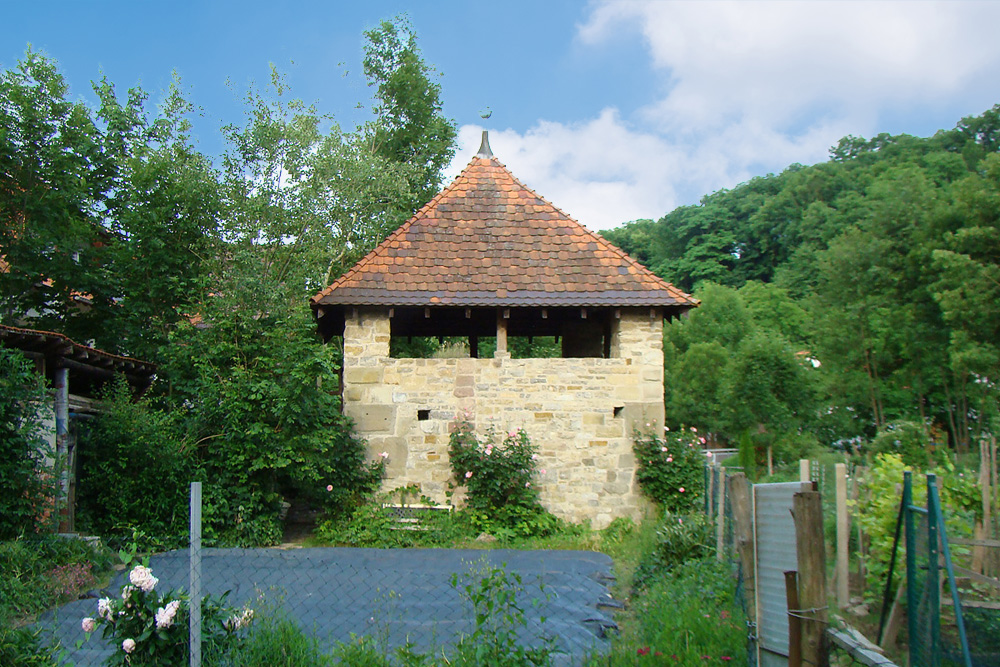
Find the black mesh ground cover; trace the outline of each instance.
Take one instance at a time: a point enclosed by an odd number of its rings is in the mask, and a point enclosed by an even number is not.
[[[596,552],[493,550],[307,548],[301,549],[203,549],[202,591],[216,596],[229,590],[229,601],[235,606],[278,606],[326,645],[348,640],[352,634],[376,637],[392,648],[410,642],[422,650],[445,646],[473,630],[471,610],[451,584],[453,573],[462,578],[487,566],[505,566],[508,572],[520,574],[525,589],[523,602],[528,624],[521,641],[533,646],[550,637],[561,654],[556,664],[579,664],[588,653],[605,651],[608,643],[603,630],[614,626],[610,610],[601,606],[610,600],[611,558]],[[80,623],[84,616],[96,616],[97,599],[73,601],[40,619],[40,624],[67,649],[72,665],[99,665],[110,651],[96,635],[78,649],[75,644],[84,637]],[[149,563],[162,591],[174,588],[189,589],[189,558],[187,549],[154,556]],[[128,573],[121,573],[109,587],[110,594],[117,595]]]

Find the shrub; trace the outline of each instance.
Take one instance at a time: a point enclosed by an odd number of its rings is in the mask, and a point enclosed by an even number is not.
[[[667,512],[687,512],[695,508],[704,490],[704,473],[705,461],[701,449],[705,439],[697,435],[696,429],[682,429],[666,433],[663,440],[652,434],[646,435],[636,432],[633,437],[633,449],[636,455],[637,467],[636,477],[643,492]]]
[[[642,557],[633,580],[633,588],[638,589],[647,587],[654,581],[670,573],[673,568],[690,560],[702,559],[711,554],[713,549],[713,524],[705,514],[675,515],[667,512],[657,527],[652,549]]]
[[[552,648],[547,644],[539,647],[526,648],[518,642],[517,633],[528,626],[520,599],[524,590],[520,574],[507,572],[506,566],[496,567],[485,566],[482,570],[462,578],[453,573],[451,583],[471,608],[476,626],[472,634],[461,639],[448,659],[450,665],[489,665],[495,667],[515,667],[550,664]]]
[[[81,472],[78,495],[81,525],[93,533],[103,535],[113,543],[123,541],[135,532],[143,537],[143,549],[180,546],[185,543],[188,530],[189,483],[198,477],[192,449],[183,439],[170,415],[153,407],[148,401],[133,401],[129,387],[123,379],[113,384],[103,397],[106,410],[89,424],[85,445],[79,448]]]
[[[120,596],[101,598],[98,602],[95,616],[82,619],[81,626],[88,639],[98,627],[102,627],[102,636],[114,649],[108,665],[136,667],[172,666],[186,663],[189,651],[189,620],[190,599],[185,595],[171,590],[161,596],[155,589],[158,581],[149,568],[139,565],[129,572],[129,583],[124,586]],[[224,656],[235,649],[237,632],[253,620],[253,609],[235,610],[227,606],[224,595],[220,598],[208,596],[202,599],[202,633],[203,649],[206,655]]]
[[[449,453],[455,486],[466,486],[467,518],[476,529],[503,537],[526,537],[547,535],[562,528],[562,522],[541,507],[536,479],[538,455],[525,430],[510,431],[500,440],[493,428],[488,431],[484,440],[480,440],[467,420],[461,419],[455,425],[450,436]]]
[[[879,454],[895,454],[899,456],[904,464],[920,470],[944,463],[947,459],[945,446],[932,444],[926,429],[917,423],[904,421],[891,423],[878,432],[866,450],[873,457]]]
[[[537,452],[523,429],[510,432],[498,443],[496,431],[489,429],[485,441],[480,441],[469,422],[465,420],[459,420],[450,434],[449,451],[450,461],[456,484],[467,488],[467,504],[469,508],[493,514],[510,507],[533,508],[539,506],[539,491],[533,480],[536,471]]]
[[[50,479],[42,465],[46,444],[42,434],[38,411],[46,396],[42,377],[33,371],[30,362],[17,351],[0,348],[0,490],[0,540],[14,538],[21,534],[36,532],[42,525],[47,508],[55,490],[46,480]]]

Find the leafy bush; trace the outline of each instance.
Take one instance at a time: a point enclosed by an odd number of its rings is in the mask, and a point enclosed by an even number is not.
[[[902,497],[904,473],[909,468],[898,454],[878,454],[862,482],[864,492],[857,501],[850,501],[855,518],[870,541],[865,566],[876,586],[866,586],[866,601],[875,602],[883,590],[894,543],[896,521]],[[943,468],[933,469],[941,483],[940,498],[949,537],[966,537],[973,519],[980,508],[975,476],[957,472],[950,464]],[[917,506],[926,506],[927,490],[923,477],[913,474],[913,503]],[[903,568],[897,566],[895,577],[900,577]],[[902,558],[902,547],[898,558]]]
[[[172,666],[186,664],[189,652],[189,626],[190,599],[184,594],[173,591],[161,595],[155,590],[158,580],[149,568],[139,565],[129,572],[129,583],[124,586],[120,596],[101,598],[98,602],[95,616],[82,619],[81,626],[88,639],[98,627],[102,627],[102,636],[115,649],[108,661],[108,665],[136,667]],[[227,606],[224,595],[220,598],[209,596],[203,597],[201,610],[203,651],[208,655],[223,656],[235,648],[238,631],[253,620],[253,609],[235,610]]]
[[[902,421],[889,424],[878,432],[869,446],[865,448],[868,454],[875,457],[879,454],[897,454],[905,465],[914,467],[919,470],[944,463],[947,459],[945,446],[932,444],[925,428],[918,423]]]
[[[279,611],[258,615],[248,636],[234,648],[228,660],[228,664],[244,667],[322,667],[332,664],[330,657],[323,652],[316,637],[307,635],[298,624]],[[359,665],[366,664],[348,660],[342,664]]]
[[[714,557],[687,561],[673,569],[670,577],[661,578],[653,584],[636,604],[636,618],[638,622],[638,646],[626,644],[618,646],[611,657],[621,657],[615,664],[657,665],[664,664],[690,665],[711,664],[747,665],[745,616],[735,597],[735,579],[728,564],[716,562]]]
[[[121,380],[113,384],[103,398],[106,410],[89,423],[84,446],[80,447],[79,522],[87,531],[104,536],[112,542],[120,542],[136,532],[144,538],[140,548],[173,548],[185,544],[188,528],[189,484],[198,478],[197,465],[192,448],[183,438],[171,416],[146,401],[133,401],[128,384]]]
[[[33,370],[29,361],[17,351],[0,347],[0,488],[4,489],[0,497],[0,540],[16,538],[19,534],[36,532],[44,523],[55,489],[46,481],[51,479],[42,465],[46,446],[38,419],[38,411],[46,397],[42,377]]]
[[[351,422],[341,414],[337,392],[317,382],[317,378],[336,378],[338,361],[335,346],[316,345],[313,322],[306,311],[280,316],[229,308],[228,297],[222,296],[204,305],[203,314],[210,328],[184,327],[177,332],[166,369],[172,383],[173,401],[185,405],[184,427],[197,448],[198,459],[208,484],[205,490],[205,538],[208,543],[256,546],[276,543],[281,538],[280,511],[283,498],[300,499],[330,514],[348,512],[367,494],[378,488],[385,461],[366,462],[366,444],[352,434]]]
[[[462,596],[473,612],[475,627],[473,633],[458,642],[453,655],[449,656],[448,663],[456,665],[490,665],[496,667],[518,667],[528,665],[550,665],[552,649],[549,645],[526,648],[517,641],[517,632],[525,628],[527,624],[519,596],[523,596],[524,588],[519,574],[507,572],[505,566],[497,567],[485,566],[482,570],[462,578],[453,573],[451,584]]]
[[[65,539],[52,534],[20,538],[0,543],[0,627],[30,617],[59,603],[75,599],[82,593],[95,586],[98,578],[103,576],[111,569],[112,553],[103,547],[94,547],[79,539]]]
[[[510,431],[500,441],[493,428],[487,432],[485,440],[480,440],[467,420],[461,418],[455,425],[450,436],[449,453],[455,486],[464,486],[467,490],[466,500],[468,517],[472,524],[483,532],[510,537],[516,536],[523,537],[546,535],[560,529],[562,523],[541,506],[538,488],[535,481],[538,455],[525,430]]]
[[[636,432],[633,437],[633,449],[636,455],[637,467],[636,477],[643,491],[667,512],[686,512],[694,509],[704,490],[704,471],[705,461],[701,449],[705,438],[698,436],[694,428],[682,430],[668,431],[663,440],[652,434],[646,435]]]
[[[702,559],[711,554],[713,549],[713,525],[710,519],[703,514],[698,513],[680,516],[667,512],[656,528],[655,541],[651,550],[642,557],[633,580],[633,588],[648,587],[651,582],[671,572],[673,568],[690,560]]]

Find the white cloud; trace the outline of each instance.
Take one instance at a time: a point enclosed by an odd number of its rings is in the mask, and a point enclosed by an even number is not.
[[[825,160],[829,148],[846,134],[869,136],[886,130],[883,119],[925,108],[952,109],[956,99],[970,99],[968,113],[979,113],[1000,99],[1000,42],[993,33],[1000,22],[1000,2],[675,2],[656,0],[609,0],[592,5],[588,20],[578,28],[578,40],[585,49],[640,35],[647,45],[655,73],[661,78],[650,85],[666,92],[654,103],[639,109],[605,108],[597,118],[573,124],[541,122],[522,134],[509,130],[490,134],[495,153],[525,183],[594,230],[642,217],[659,217],[681,203],[694,203],[699,196],[793,164]],[[463,146],[450,173],[457,174],[478,146],[478,127],[464,126],[460,134]]]

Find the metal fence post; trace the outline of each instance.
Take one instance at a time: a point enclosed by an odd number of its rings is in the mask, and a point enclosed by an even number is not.
[[[202,609],[201,598],[201,538],[202,482],[192,482],[190,497],[190,546],[189,550],[190,564],[190,612],[189,616],[190,648],[190,667],[201,667],[201,613]]]

